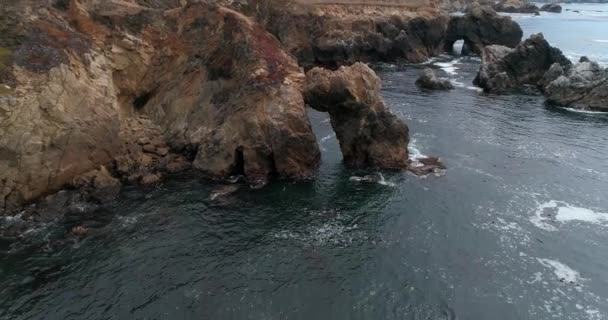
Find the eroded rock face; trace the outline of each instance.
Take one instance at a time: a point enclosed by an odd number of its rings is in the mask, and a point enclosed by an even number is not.
[[[561,13],[562,11],[562,6],[556,3],[546,3],[548,4],[544,4],[540,9],[540,11],[550,12],[555,13]]]
[[[297,59],[306,68],[318,65],[334,68],[360,61],[404,61],[418,63],[445,52],[451,52],[454,42],[463,39],[473,53],[480,54],[484,45],[497,44],[513,47],[520,42],[523,34],[520,26],[509,17],[498,16],[490,7],[482,7],[475,3],[471,4],[465,16],[449,16],[444,13],[435,12],[405,13],[381,13],[376,12],[360,14],[338,13],[330,11],[287,8],[277,9],[273,5],[262,10],[250,9],[249,13],[266,26]]]
[[[166,10],[162,1],[122,1],[80,0],[40,2],[11,0],[8,5],[19,5],[15,27],[1,37],[0,48],[8,49],[9,57],[0,61],[0,117],[0,209],[6,209],[32,201],[72,183],[74,178],[105,167],[114,177],[127,182],[154,184],[163,174],[188,168],[193,157],[194,166],[214,179],[238,172],[257,182],[275,174],[294,178],[310,176],[319,164],[319,151],[306,114],[301,90],[305,77],[294,59],[281,49],[278,42],[250,19],[232,10],[204,3],[194,3]],[[160,5],[153,8],[141,4]]]
[[[450,81],[448,79],[444,79],[438,78],[433,69],[429,68],[425,68],[418,79],[416,80],[415,84],[420,88],[430,90],[450,90],[454,88]]]
[[[499,12],[512,13],[530,13],[538,15],[539,13],[539,8],[535,5],[525,0],[504,0],[499,2],[494,5],[494,9]]]
[[[317,65],[332,67],[351,64],[360,61],[388,61],[403,60],[413,62],[421,62],[426,60],[430,57],[441,53],[441,43],[446,30],[449,18],[445,15],[419,16],[368,16],[358,15],[346,18],[341,16],[321,15],[313,13],[299,14],[288,11],[275,12],[267,19],[266,26],[298,60],[305,67],[311,67]]]
[[[407,146],[409,142],[409,132],[408,127],[387,109],[380,95],[380,80],[368,66],[362,63],[357,63],[349,67],[342,67],[335,71],[319,68],[312,68],[306,75],[306,83],[304,95],[307,104],[317,110],[329,113],[332,126],[338,138],[345,164],[355,167],[374,167],[384,169],[406,169],[409,163]]]
[[[544,39],[543,35],[539,33],[532,36],[513,49],[502,46],[488,46],[484,48],[482,56],[482,63],[479,71],[474,81],[474,83],[482,88],[487,92],[500,93],[506,93],[520,89],[525,85],[537,86],[541,91],[544,83],[549,79],[543,79],[546,73],[554,63],[559,64],[562,68],[566,69],[571,66],[571,62],[563,55],[559,49],[550,46],[548,42]]]
[[[521,27],[509,17],[498,15],[491,7],[475,5],[470,7],[464,16],[455,16],[451,18],[447,31],[444,43],[444,50],[451,53],[453,45],[457,40],[464,40],[465,47],[472,52],[476,54],[481,54],[484,47],[488,45],[500,45],[513,48],[518,45],[521,41],[523,34]]]
[[[581,61],[565,72],[547,85],[545,89],[545,95],[548,102],[561,106],[571,107],[585,110],[608,111],[608,69],[601,67],[595,62],[590,61],[587,59],[582,59]]]

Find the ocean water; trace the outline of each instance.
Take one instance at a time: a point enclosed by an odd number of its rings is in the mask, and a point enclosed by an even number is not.
[[[4,247],[0,257],[0,319],[434,319],[567,319],[608,320],[608,114],[579,112],[546,106],[540,96],[496,96],[483,94],[471,84],[479,64],[479,58],[443,56],[428,63],[457,85],[451,92],[420,92],[413,83],[424,65],[375,65],[383,83],[383,95],[390,108],[409,125],[412,135],[411,156],[437,155],[448,165],[445,174],[417,177],[406,173],[382,172],[378,183],[369,183],[357,178],[378,172],[349,170],[342,165],[338,144],[326,114],[309,111],[324,161],[315,180],[297,183],[279,181],[259,190],[244,188],[231,195],[217,196],[215,185],[191,175],[176,177],[153,189],[129,188],[100,214],[109,222],[82,240],[56,237],[62,227],[49,224],[31,232],[31,237],[43,245],[24,248]],[[536,17],[517,16],[527,34],[539,31],[568,54],[580,53],[606,61],[608,44],[591,41],[607,39],[608,21],[581,10],[581,17],[544,15]],[[608,5],[580,5],[574,7],[608,11]]]
[[[555,13],[541,12],[541,16],[535,16],[527,14],[510,14],[521,26],[524,32],[524,38],[534,33],[542,32],[550,44],[561,49],[567,57],[574,61],[578,61],[581,56],[587,56],[592,60],[604,65],[608,65],[608,4],[561,4],[563,9],[562,14]],[[536,4],[540,7],[541,3]]]

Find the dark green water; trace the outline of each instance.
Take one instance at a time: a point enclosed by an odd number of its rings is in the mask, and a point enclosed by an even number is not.
[[[70,241],[33,250],[3,254],[0,264],[0,319],[537,319],[608,319],[608,114],[574,112],[544,106],[541,96],[486,96],[469,87],[479,62],[465,58],[439,63],[459,85],[453,92],[423,93],[413,86],[420,66],[378,66],[387,104],[410,125],[413,152],[441,156],[448,168],[446,175],[422,178],[403,173],[384,173],[384,184],[369,184],[351,181],[352,176],[371,173],[350,171],[342,166],[338,145],[325,115],[311,111],[311,118],[323,152],[323,163],[316,180],[306,183],[278,182],[260,190],[244,189],[220,201],[208,200],[213,186],[193,176],[176,177],[154,190],[129,189],[107,211],[112,221],[82,241]],[[53,226],[31,234],[44,241]]]

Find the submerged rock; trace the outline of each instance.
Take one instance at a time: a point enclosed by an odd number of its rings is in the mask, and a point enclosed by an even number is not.
[[[431,90],[450,90],[454,88],[450,81],[446,79],[441,79],[437,77],[433,69],[429,68],[425,68],[418,79],[417,79],[415,83],[419,88]]]
[[[342,67],[335,71],[319,68],[314,68],[307,72],[304,96],[307,104],[317,110],[329,113],[332,126],[339,141],[345,164],[355,167],[372,167],[386,169],[405,169],[408,164],[408,155],[409,131],[407,126],[387,109],[380,95],[380,80],[372,69],[362,63],[357,63],[349,67]]]
[[[586,110],[604,111],[608,111],[608,70],[598,64],[587,59],[582,59],[566,72],[556,73],[557,78],[549,83],[544,90],[548,102],[552,104]]]
[[[555,13],[561,13],[562,11],[562,6],[556,3],[548,3],[541,6],[540,11],[550,12]]]
[[[564,69],[570,68],[571,63],[562,53],[559,49],[550,46],[548,42],[544,39],[543,35],[539,33],[532,36],[513,49],[502,46],[486,46],[483,51],[481,67],[473,83],[483,88],[485,92],[500,93],[506,93],[513,91],[521,90],[524,85],[532,85],[541,88],[548,79],[544,79],[546,72],[556,63]],[[559,71],[556,65],[548,76]]]
[[[209,200],[213,201],[231,195],[235,193],[241,189],[241,185],[232,184],[230,185],[225,185],[219,186],[213,189],[210,194],[209,199]]]
[[[446,166],[442,163],[440,159],[436,157],[427,157],[418,159],[410,166],[408,170],[416,175],[423,176],[440,172],[446,169]]]

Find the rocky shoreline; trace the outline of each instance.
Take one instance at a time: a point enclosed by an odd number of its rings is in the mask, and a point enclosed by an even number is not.
[[[501,94],[520,92],[528,93],[534,91],[542,93],[546,98],[547,103],[558,106],[593,111],[608,111],[608,69],[604,68],[585,57],[581,58],[579,62],[573,65],[562,53],[559,49],[552,47],[540,33],[533,35],[524,41],[514,49],[502,46],[488,46],[484,48],[481,66],[474,83],[484,89],[485,92]]]
[[[463,40],[466,51],[484,57],[478,83],[489,92],[507,93],[524,85],[538,85],[552,103],[596,109],[598,99],[603,99],[605,71],[588,61],[571,68],[554,49],[535,38],[520,44],[523,32],[517,23],[485,6],[472,5],[463,16],[451,16],[434,6],[418,12],[376,12],[364,15],[330,7],[322,10],[270,1],[251,1],[247,5],[191,1],[11,0],[0,11],[8,27],[0,38],[0,211],[5,215],[19,214],[36,223],[44,210],[68,217],[91,215],[118,194],[123,185],[156,186],[167,176],[190,170],[211,180],[224,181],[230,177],[242,177],[246,184],[257,189],[277,177],[297,180],[313,178],[322,158],[306,112],[307,106],[329,114],[340,145],[345,165],[356,168],[409,171],[424,175],[446,167],[436,158],[423,159],[422,166],[412,166],[408,156],[409,128],[390,111],[380,95],[380,81],[375,72],[362,62],[392,61],[418,63],[451,50],[456,41]],[[543,56],[530,62],[534,74],[523,76],[532,69],[518,70],[510,66],[537,56]],[[430,74],[420,87],[449,86]],[[87,227],[71,223],[67,231],[81,235]],[[539,50],[529,52],[530,41]],[[575,102],[567,99],[578,93]]]

